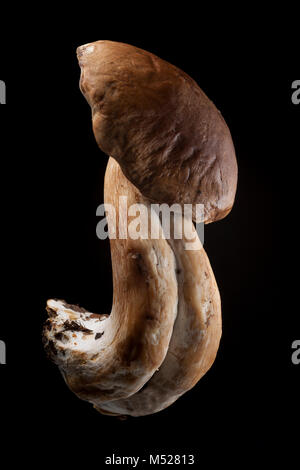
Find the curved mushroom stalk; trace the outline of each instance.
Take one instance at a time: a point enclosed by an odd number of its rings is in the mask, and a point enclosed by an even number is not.
[[[71,306],[61,301],[48,300],[49,319],[44,330],[47,351],[53,360],[59,367],[68,385],[78,396],[93,403],[104,402],[129,396],[141,388],[160,366],[167,352],[177,312],[178,301],[175,257],[167,241],[163,238],[149,241],[151,233],[146,239],[110,239],[113,271],[113,282],[114,290],[112,311],[109,316],[93,314],[75,306]],[[111,159],[107,169],[105,201],[116,207],[116,233],[122,233],[126,230],[127,220],[119,216],[119,196],[127,197],[128,205],[143,204],[149,209],[149,204],[138,191],[124,176],[118,164]],[[147,210],[148,223],[143,222],[146,212],[141,215],[141,223],[151,231],[151,222],[159,225],[158,232],[162,231],[159,218],[150,220],[151,211]]]
[[[92,109],[93,129],[98,146],[110,156],[105,177],[104,200],[116,209],[116,227],[108,215],[113,274],[113,307],[110,315],[98,315],[60,301],[50,300],[47,307],[49,318],[44,329],[44,341],[49,355],[59,367],[70,389],[81,398],[90,402],[103,414],[141,416],[161,411],[195,385],[211,366],[216,356],[221,335],[221,306],[219,293],[209,261],[191,220],[197,220],[197,204],[204,205],[204,221],[209,223],[222,218],[229,213],[234,202],[237,180],[237,167],[234,149],[229,130],[219,112],[194,81],[181,70],[149,53],[129,45],[107,41],[100,41],[77,48],[81,70],[80,88]],[[141,226],[147,227],[146,234],[133,238],[128,237],[128,220],[118,208],[121,196],[127,197],[127,205],[140,204],[146,209],[140,212]],[[152,208],[152,202],[174,204],[181,209],[187,203],[193,208],[188,220],[188,226],[179,211],[171,217],[170,237],[166,234],[163,223]],[[175,237],[176,229],[185,225],[182,238]],[[186,249],[188,242],[193,239],[193,250]],[[152,232],[160,234],[158,239],[152,236]]]
[[[176,271],[178,288],[178,310],[167,354],[160,367],[140,391],[126,399],[109,402],[104,404],[99,401],[96,407],[100,412],[109,414],[122,415],[141,416],[155,413],[169,406],[183,394],[193,387],[208,370],[214,362],[218,349],[221,336],[221,304],[218,288],[207,256],[199,240],[197,233],[191,223],[189,232],[182,240],[171,238],[170,243],[175,255],[177,267]],[[194,238],[194,251],[186,250],[184,244]],[[181,223],[180,219],[175,218],[174,223]]]

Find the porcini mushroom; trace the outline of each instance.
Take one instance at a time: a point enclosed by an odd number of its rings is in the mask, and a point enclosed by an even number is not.
[[[159,218],[152,218],[149,226],[155,222],[162,236],[158,239],[151,239],[150,228],[148,239],[111,239],[114,296],[111,315],[97,315],[67,304],[63,301],[49,300],[47,306],[49,317],[44,330],[45,345],[50,356],[58,365],[70,389],[81,398],[90,402],[101,412],[107,414],[141,416],[162,410],[195,385],[211,366],[216,356],[221,335],[221,304],[217,285],[207,256],[191,220],[198,220],[197,204],[204,205],[204,222],[208,223],[221,219],[229,213],[234,202],[237,180],[237,167],[234,148],[229,130],[220,113],[193,80],[181,70],[150,53],[127,44],[108,41],[98,41],[79,47],[77,52],[81,69],[80,88],[91,107],[94,133],[99,147],[110,156],[105,177],[104,200],[118,209],[119,196],[127,196],[129,204],[139,203],[147,207],[147,218],[152,214],[151,204],[192,204],[189,229],[181,239],[164,237],[164,228]],[[196,249],[186,250],[186,240],[194,237]],[[184,220],[173,213],[172,218],[173,228]],[[127,226],[127,222],[116,216],[117,224]]]

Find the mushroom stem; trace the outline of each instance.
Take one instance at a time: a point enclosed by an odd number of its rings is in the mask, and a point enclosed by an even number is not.
[[[183,394],[193,387],[209,369],[214,362],[218,349],[221,336],[221,301],[216,281],[207,256],[201,244],[196,231],[191,222],[190,231],[182,240],[171,238],[169,242],[175,255],[177,268],[176,273],[178,289],[178,311],[172,335],[167,354],[160,367],[141,390],[126,399],[103,404],[99,401],[96,405],[97,410],[105,414],[141,416],[155,413],[169,406]],[[197,246],[195,250],[185,250],[185,243],[195,237]],[[177,218],[173,218],[173,224],[182,222]]]
[[[114,290],[112,311],[110,315],[96,315],[70,306],[62,301],[49,300],[47,304],[50,316],[44,331],[45,343],[48,352],[53,361],[58,365],[70,389],[81,398],[96,404],[127,397],[133,394],[143,386],[160,366],[167,352],[177,312],[177,295],[176,264],[173,252],[166,239],[151,240],[150,231],[148,239],[110,239],[113,271],[113,284]],[[144,204],[149,209],[149,203],[141,194],[124,176],[117,162],[111,158],[108,164],[105,181],[105,202],[113,204],[117,212],[117,234],[119,229],[124,230],[128,223],[121,216],[119,221],[118,203],[119,196],[126,196],[129,204]],[[160,225],[159,218],[148,220],[148,230],[151,231],[151,221]],[[151,213],[148,209],[146,218],[151,218]]]

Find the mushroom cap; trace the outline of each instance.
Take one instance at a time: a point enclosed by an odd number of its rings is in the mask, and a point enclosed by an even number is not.
[[[229,130],[221,114],[192,78],[178,68],[148,52],[128,44],[109,41],[98,41],[79,47],[77,51],[81,71],[80,88],[92,108],[93,128],[96,140],[101,150],[118,161],[126,177],[149,199],[160,204],[193,204],[193,217],[197,222],[196,204],[204,204],[204,222],[209,223],[227,216],[233,206],[237,182],[237,166],[234,147]]]

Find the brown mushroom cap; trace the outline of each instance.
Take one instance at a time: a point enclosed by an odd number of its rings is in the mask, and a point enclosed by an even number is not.
[[[181,70],[151,53],[127,44],[109,41],[98,41],[79,47],[77,51],[82,72],[80,83],[81,89],[92,109],[94,133],[99,146],[105,153],[114,157],[120,165],[126,177],[150,200],[158,203],[203,204],[206,224],[221,219],[229,213],[233,205],[237,182],[237,166],[234,148],[229,129],[220,113],[199,87],[194,80]],[[196,216],[193,206],[193,215],[195,220]]]

